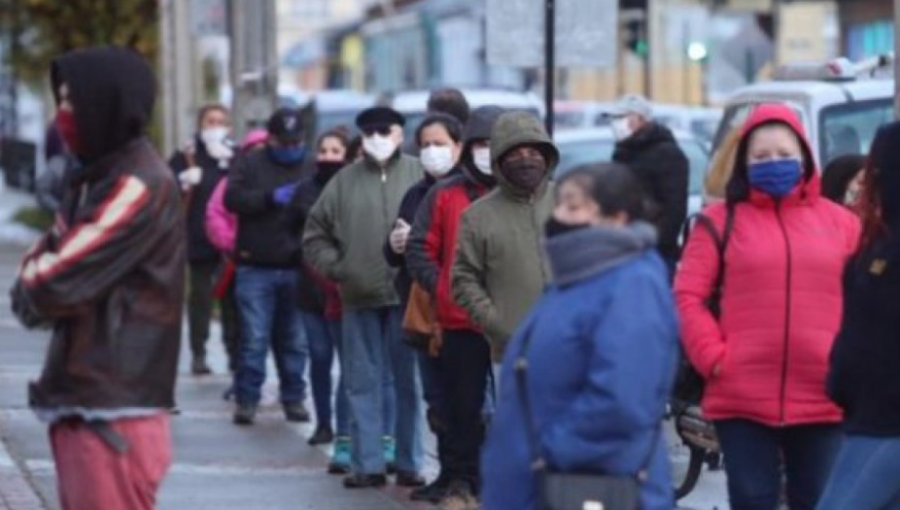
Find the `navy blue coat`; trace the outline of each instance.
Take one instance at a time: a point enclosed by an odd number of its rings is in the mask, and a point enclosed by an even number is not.
[[[535,509],[535,478],[529,468],[531,450],[513,367],[526,337],[530,335],[528,388],[543,454],[555,471],[621,474],[637,474],[653,448],[649,481],[642,486],[642,510],[671,510],[674,506],[666,443],[659,429],[674,378],[678,349],[678,328],[675,307],[668,282],[667,268],[655,250],[649,249],[626,263],[564,287],[551,286],[514,336],[504,360],[500,381],[498,406],[482,456],[483,494],[483,510]]]

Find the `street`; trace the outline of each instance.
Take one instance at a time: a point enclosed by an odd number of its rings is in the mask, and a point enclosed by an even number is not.
[[[390,510],[432,508],[426,504],[410,504],[404,491],[391,486],[383,490],[348,491],[341,487],[341,478],[325,474],[330,446],[315,448],[306,445],[306,439],[312,432],[312,424],[294,425],[285,421],[276,402],[277,382],[271,376],[264,390],[266,406],[256,425],[242,429],[231,424],[232,405],[221,398],[230,378],[222,374],[225,364],[224,352],[218,340],[218,329],[213,329],[211,364],[217,375],[199,378],[187,375],[189,356],[182,352],[178,389],[180,414],[172,418],[175,460],[162,489],[158,507],[162,510],[240,509],[245,510],[313,509],[320,510]],[[45,428],[27,407],[26,392],[27,382],[39,373],[47,340],[46,333],[24,331],[11,315],[6,290],[11,285],[21,248],[13,245],[1,245],[0,251],[0,343],[0,510],[58,510],[53,467]],[[726,510],[723,473],[705,473],[694,493],[682,503],[682,507],[700,510]],[[429,437],[427,475],[432,478],[436,473],[433,440]],[[676,471],[683,460],[677,450],[672,453]]]

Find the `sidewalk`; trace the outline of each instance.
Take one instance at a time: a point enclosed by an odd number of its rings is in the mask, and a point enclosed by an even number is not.
[[[19,246],[28,246],[38,238],[39,233],[27,227],[12,221],[13,216],[23,207],[36,206],[35,196],[7,187],[0,177],[0,243],[4,243]]]

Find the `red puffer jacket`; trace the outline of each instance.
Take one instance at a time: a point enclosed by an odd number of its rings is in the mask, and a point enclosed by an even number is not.
[[[409,240],[406,258],[407,267],[414,279],[432,296],[436,297],[436,313],[438,322],[442,328],[452,330],[464,330],[481,331],[470,319],[467,312],[456,304],[452,295],[450,283],[450,275],[456,248],[459,225],[462,214],[471,203],[485,194],[488,189],[471,178],[464,171],[458,175],[438,183],[426,196],[419,208]]]
[[[820,182],[802,126],[789,107],[768,104],[757,108],[747,121],[738,152],[739,160],[745,160],[749,134],[760,125],[778,121],[791,127],[803,141],[806,166],[805,180],[779,205],[768,196],[749,188],[746,165],[736,165],[734,178],[744,185],[744,197],[736,199],[734,227],[725,253],[725,272],[720,321],[703,304],[712,291],[719,265],[717,252],[709,232],[696,228],[685,249],[674,288],[682,321],[682,340],[690,361],[708,381],[702,408],[709,419],[743,418],[773,426],[839,422],[842,414],[826,397],[825,382],[829,353],[840,324],[842,309],[841,275],[845,264],[856,248],[860,232],[859,220],[845,209],[820,197]],[[715,204],[704,211],[722,231],[727,213],[726,204]]]

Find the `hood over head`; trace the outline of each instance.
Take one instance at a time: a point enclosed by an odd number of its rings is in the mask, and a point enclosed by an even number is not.
[[[156,94],[155,75],[145,59],[132,50],[121,47],[108,46],[77,50],[64,54],[53,61],[51,68],[51,81],[55,98],[59,104],[58,90],[63,83],[67,84],[77,129],[83,146],[82,154],[77,155],[83,163],[90,164],[114,152],[133,140],[143,136],[147,125],[151,120]]]
[[[548,172],[545,178],[545,182],[550,179],[559,161],[559,152],[548,135],[541,121],[530,112],[518,110],[504,113],[497,119],[491,134],[491,156],[492,170],[498,181],[499,185],[508,190],[512,189],[512,185],[503,177],[499,169],[501,158],[513,149],[525,145],[534,146],[543,154],[547,161]]]
[[[460,157],[463,170],[469,178],[488,187],[493,187],[496,183],[496,179],[492,176],[484,175],[475,168],[472,153],[472,147],[475,141],[490,139],[492,130],[497,120],[506,110],[499,106],[490,105],[480,107],[471,112],[463,133],[463,146]]]
[[[870,164],[874,170],[879,196],[882,220],[893,229],[900,227],[900,122],[892,122],[879,128],[873,141],[870,156]]]
[[[780,124],[786,126],[795,133],[799,140],[801,147],[804,171],[804,178],[800,188],[799,198],[803,200],[819,198],[820,192],[820,179],[812,149],[809,143],[805,129],[798,116],[790,106],[780,103],[765,103],[755,107],[743,125],[736,153],[733,172],[726,189],[726,197],[729,204],[734,204],[748,200],[751,196],[751,188],[748,176],[748,166],[746,162],[749,148],[749,139],[753,132],[763,126],[774,124]]]

